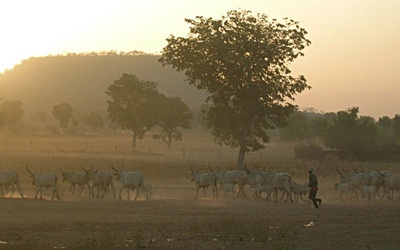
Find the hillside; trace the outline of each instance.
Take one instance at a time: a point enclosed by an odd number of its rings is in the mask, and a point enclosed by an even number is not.
[[[64,102],[68,102],[75,108],[84,112],[96,111],[104,113],[107,107],[106,101],[109,97],[105,94],[106,88],[124,73],[135,74],[142,80],[158,82],[158,90],[168,96],[178,96],[192,109],[199,108],[206,98],[206,92],[201,91],[184,81],[185,77],[182,73],[178,73],[170,67],[164,67],[157,61],[159,57],[152,55],[72,55],[70,56],[53,56],[27,59],[9,71],[0,74],[0,97],[4,100],[21,100],[26,113],[41,111],[49,113],[54,105]]]

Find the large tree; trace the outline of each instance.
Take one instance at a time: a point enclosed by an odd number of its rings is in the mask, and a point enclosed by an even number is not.
[[[167,144],[169,149],[171,146],[173,140],[178,141],[182,140],[182,133],[180,129],[190,129],[190,120],[193,116],[188,107],[180,98],[176,97],[162,97],[162,105],[160,106],[160,110],[157,124],[161,129],[159,133],[154,134],[153,138],[160,139]]]
[[[106,92],[110,98],[107,102],[108,106],[107,110],[112,121],[113,122],[117,122],[124,128],[133,132],[131,147],[136,148],[137,139],[143,138],[144,134],[156,124],[159,110],[160,95],[156,89],[157,84],[154,82],[140,80],[136,75],[127,74],[123,74],[119,79],[115,80],[113,84],[109,86]]]
[[[168,44],[163,48],[162,56],[159,61],[164,65],[170,65],[178,71],[183,71],[187,77],[190,84],[207,91],[211,94],[207,100],[211,105],[206,117],[216,143],[234,148],[240,147],[237,162],[237,168],[243,167],[246,152],[260,150],[269,140],[268,129],[279,127],[284,124],[285,118],[296,108],[291,102],[296,94],[301,92],[309,87],[304,76],[293,77],[288,67],[290,62],[303,55],[302,50],[311,43],[305,37],[307,33],[297,22],[286,18],[280,22],[275,19],[269,20],[265,14],[252,15],[250,11],[242,10],[236,11],[232,10],[220,19],[206,18],[199,16],[194,19],[184,19],[191,26],[188,37],[176,37],[172,34],[167,40]]]

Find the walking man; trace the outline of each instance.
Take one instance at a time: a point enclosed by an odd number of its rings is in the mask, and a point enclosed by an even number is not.
[[[322,202],[322,200],[318,198],[316,198],[316,196],[318,189],[318,180],[315,174],[314,175],[314,170],[315,169],[311,168],[309,170],[309,182],[308,186],[310,187],[309,197],[312,201],[315,207],[315,208],[319,208]]]

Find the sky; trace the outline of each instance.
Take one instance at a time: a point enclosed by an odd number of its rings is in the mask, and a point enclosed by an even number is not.
[[[400,51],[399,47],[400,43],[400,0],[394,0],[267,0],[115,0],[111,1],[93,0],[34,0],[5,0],[0,2],[0,72],[11,69],[25,59],[57,54],[108,51],[131,51],[135,50],[151,53],[161,53],[163,47],[167,44],[165,39],[171,35],[187,37],[190,28],[184,19],[193,19],[197,16],[211,17],[217,19],[221,18],[227,11],[240,9],[249,10],[254,14],[261,13],[279,20],[286,17],[298,21],[309,33],[307,37],[313,43],[304,50],[305,56],[298,59],[290,67],[294,75],[304,75],[312,88],[297,95],[294,103],[302,109],[312,108],[322,112],[335,112],[359,106],[360,115],[371,116],[377,119],[384,116],[392,117],[400,112]]]

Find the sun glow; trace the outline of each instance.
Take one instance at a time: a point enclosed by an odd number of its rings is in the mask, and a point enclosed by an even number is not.
[[[59,54],[65,52],[75,52],[75,45],[77,37],[84,37],[97,24],[101,21],[102,17],[116,10],[118,4],[111,5],[105,2],[93,1],[70,1],[66,2],[56,1],[41,0],[37,1],[7,1],[0,3],[0,22],[2,25],[0,47],[0,73],[6,69],[10,69],[16,64],[20,63],[22,60],[37,56],[45,56],[51,54]],[[64,51],[64,48],[71,48],[71,51]]]

